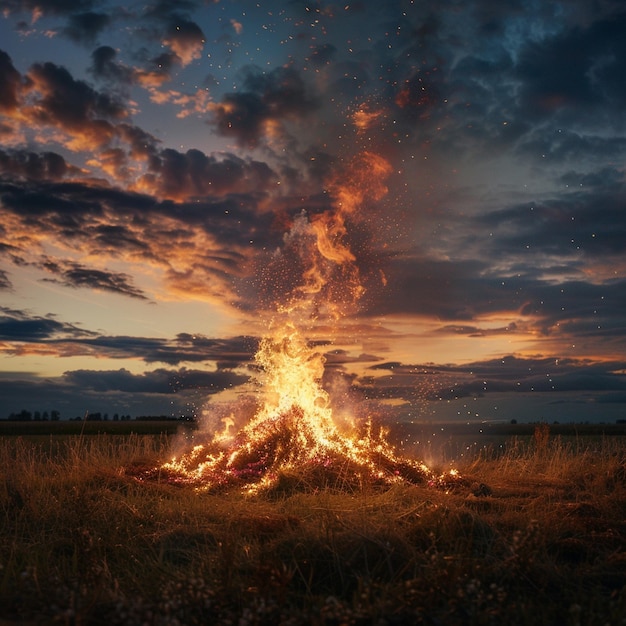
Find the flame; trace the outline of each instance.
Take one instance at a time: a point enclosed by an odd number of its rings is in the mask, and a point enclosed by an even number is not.
[[[389,484],[402,481],[439,483],[457,479],[456,475],[436,476],[424,463],[400,457],[387,440],[387,430],[374,427],[372,418],[340,425],[333,415],[332,399],[321,383],[325,366],[325,356],[305,337],[303,329],[320,317],[323,304],[337,318],[346,304],[335,297],[340,289],[351,301],[363,294],[354,255],[346,242],[346,218],[357,210],[367,198],[379,199],[385,194],[384,178],[390,174],[389,164],[376,154],[364,153],[354,162],[349,175],[332,182],[331,190],[336,200],[335,210],[307,217],[304,213],[296,217],[285,241],[302,256],[304,270],[300,281],[282,303],[277,304],[277,314],[259,345],[255,358],[258,366],[258,400],[254,414],[239,430],[235,429],[236,415],[232,414],[222,420],[224,428],[204,444],[199,445],[158,468],[160,479],[165,474],[172,481],[192,484],[200,489],[213,490],[237,487],[248,493],[279,487],[288,477],[314,488],[321,486],[358,488],[364,484]]]
[[[324,368],[324,358],[305,339],[293,324],[288,323],[261,341],[256,357],[264,375],[262,383],[263,401],[254,418],[236,433],[231,435],[232,418],[227,418],[226,428],[214,436],[211,442],[193,447],[189,452],[164,464],[160,469],[174,481],[192,484],[203,490],[216,490],[238,486],[249,495],[277,486],[288,476],[295,476],[303,483],[357,488],[365,484],[391,484],[397,482],[439,482],[443,479],[434,475],[425,464],[399,457],[386,439],[387,432],[381,428],[376,430],[369,419],[360,430],[354,423],[345,434],[334,421],[329,394],[320,386]]]
[[[365,151],[354,157],[347,174],[343,174],[331,182],[330,189],[337,199],[337,212],[340,217],[346,214],[354,214],[359,207],[363,206],[366,199],[377,201],[383,198],[388,190],[385,181],[391,173],[392,169],[390,164],[385,158],[370,151]]]

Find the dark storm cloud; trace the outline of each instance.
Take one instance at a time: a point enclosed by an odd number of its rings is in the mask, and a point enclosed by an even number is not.
[[[626,279],[617,279],[607,284],[595,284],[571,281],[558,284],[540,283],[527,290],[527,300],[519,312],[525,315],[531,315],[536,318],[535,327],[546,336],[557,334],[573,337],[594,337],[605,340],[607,347],[613,342],[616,346],[623,345],[626,339],[626,324],[624,323],[622,305],[626,297]]]
[[[92,190],[83,185],[74,183],[60,184],[49,183],[44,181],[38,184],[34,182],[23,184],[16,180],[12,183],[0,183],[0,208],[13,213],[27,225],[38,228],[49,226],[55,227],[51,234],[58,228],[62,229],[65,236],[79,236],[81,227],[89,215],[94,216],[102,214],[102,204],[94,200]],[[34,222],[45,217],[48,221]],[[80,194],[81,190],[87,190],[86,194]],[[72,227],[76,228],[76,232],[70,232]]]
[[[497,236],[488,244],[492,253],[524,256],[523,251],[530,247],[533,256],[542,254],[565,258],[573,254],[580,255],[580,260],[598,257],[605,257],[626,252],[626,188],[621,173],[604,169],[595,179],[604,178],[604,184],[600,187],[590,187],[562,193],[555,197],[515,206],[486,214],[477,220]],[[592,182],[591,176],[578,177],[579,185]],[[566,177],[574,183],[577,177],[571,174]]]
[[[148,243],[140,239],[138,235],[121,225],[106,224],[102,224],[94,227],[93,232],[93,240],[96,245],[93,250],[97,253],[104,253],[113,251],[122,248],[128,251],[132,250],[136,252],[145,254],[145,256],[150,256],[150,248]]]
[[[275,187],[278,176],[266,163],[251,159],[245,160],[233,155],[225,155],[220,159],[195,149],[183,153],[173,149],[165,149],[154,155],[149,162],[150,179],[156,194],[178,199],[200,196],[218,196],[233,191],[239,193],[262,192],[273,186]]]
[[[37,320],[16,320],[12,318],[2,317],[0,320],[0,335],[3,339],[18,340],[22,340],[26,338],[30,340],[47,338],[54,334],[60,330],[64,330],[64,325],[53,320],[41,318]]]
[[[172,340],[123,336],[100,336],[78,341],[80,345],[93,348],[97,348],[111,358],[133,358],[140,359],[148,363],[160,362],[175,365],[182,362],[190,362],[219,361],[226,369],[250,362],[256,350],[257,340],[251,337],[235,337],[220,339],[211,338],[201,335],[191,335],[183,333],[178,335]]]
[[[534,331],[538,336],[568,341],[572,343],[595,340],[619,352],[626,349],[626,327],[624,323],[622,302],[626,302],[626,280],[618,276],[606,281],[584,280],[555,280],[542,277],[545,272],[555,276],[571,272],[571,266],[553,267],[533,263],[531,254],[525,263],[514,266],[514,272],[501,275],[486,262],[456,260],[435,262],[426,258],[397,260],[388,267],[388,284],[375,295],[370,294],[368,314],[380,315],[406,313],[458,322],[454,324],[442,324],[438,332],[473,337]],[[481,328],[480,324],[467,323],[493,314],[510,319],[506,326]],[[614,245],[602,251],[614,253]],[[501,250],[486,258],[506,253]]]
[[[176,365],[182,362],[200,362],[213,361],[219,364],[218,370],[226,370],[251,363],[258,346],[258,338],[247,336],[235,336],[227,338],[213,338],[200,334],[181,333],[172,339],[130,336],[107,336],[83,329],[75,325],[59,322],[51,316],[44,317],[33,315],[27,312],[0,307],[0,340],[7,342],[3,349],[8,353],[27,353],[29,343],[33,350],[45,346],[48,352],[57,350],[60,356],[97,353],[115,359],[138,359],[148,363],[166,363],[170,365]],[[19,342],[19,348],[11,349],[8,343]]]
[[[625,361],[620,361],[597,363],[588,363],[571,359],[523,359],[510,356],[495,360],[473,363],[460,370],[472,375],[476,380],[462,383],[450,391],[450,395],[462,397],[473,394],[500,391],[515,391],[520,392],[529,391],[550,393],[575,391],[602,392],[626,389],[626,375],[615,372],[624,371]]]
[[[79,13],[70,15],[67,25],[63,31],[66,36],[79,43],[86,44],[93,44],[96,40],[98,36],[111,22],[111,17],[107,14],[90,11],[89,12]]]
[[[303,119],[318,107],[315,99],[310,95],[300,74],[292,68],[281,67],[265,73],[256,67],[248,67],[243,72],[241,90],[226,94],[220,103],[214,106],[211,124],[219,134],[235,139],[242,146],[255,147],[266,135],[266,123],[274,121],[279,123],[289,119]]]
[[[469,363],[462,366],[408,365],[395,362],[380,363],[368,368],[375,371],[389,371],[387,376],[364,376],[357,382],[357,387],[370,398],[395,398],[409,401],[451,399],[472,396],[485,396],[491,393],[512,392],[516,393],[533,392],[551,394],[574,392],[589,392],[600,401],[606,392],[623,392],[626,388],[625,361],[614,361],[595,363],[568,358],[521,358],[513,356],[506,356],[501,358]]]
[[[457,321],[460,325],[443,327],[447,331],[458,333],[463,324],[489,314],[505,314],[511,318],[505,332],[533,328],[544,337],[593,337],[614,344],[617,350],[626,340],[621,301],[626,301],[626,283],[620,275],[621,259],[626,251],[626,189],[621,172],[611,167],[579,174],[570,170],[560,178],[561,191],[537,200],[471,216],[456,216],[454,234],[444,235],[438,244],[449,252],[447,260],[433,261],[424,249],[421,255],[391,257],[384,266],[388,281],[387,288],[371,293],[373,312],[387,314],[395,312],[414,313]],[[481,332],[476,325],[470,325],[461,332],[467,336]],[[526,317],[524,324],[518,317]]]
[[[111,417],[116,413],[124,415],[143,416],[147,415],[176,417],[193,415],[206,401],[207,397],[227,387],[235,387],[246,382],[248,377],[233,372],[225,371],[209,372],[182,368],[178,370],[160,369],[135,375],[125,370],[86,370],[68,371],[62,377],[43,379],[19,373],[0,376],[0,396],[3,400],[0,417],[5,418],[11,414],[26,410],[32,412],[59,411],[61,419],[84,418],[85,414],[104,413]]]
[[[154,136],[137,126],[124,123],[120,123],[117,128],[121,138],[128,143],[130,150],[130,156],[136,158],[142,159],[154,155],[157,151],[157,146],[159,142]]]
[[[626,28],[626,13],[590,24],[587,28],[577,27],[537,43],[529,42],[521,54],[516,73],[522,84],[520,106],[538,118],[563,113],[572,122],[571,113],[590,113],[601,105],[607,107],[608,113],[621,111],[626,101],[626,87],[622,78],[626,73],[626,42],[624,35]],[[586,121],[593,127],[593,118]]]
[[[133,374],[125,369],[109,371],[80,370],[68,371],[63,375],[63,379],[76,388],[101,392],[118,391],[126,393],[144,393],[173,394],[186,389],[201,389],[206,393],[216,393],[226,388],[238,386],[246,382],[248,377],[234,372],[221,370],[213,372],[183,369],[177,370],[158,369],[140,374]]]
[[[89,69],[93,76],[99,79],[110,81],[114,83],[125,84],[129,84],[133,82],[134,73],[132,69],[117,61],[117,52],[114,48],[104,45],[95,49],[91,54],[92,63]]]
[[[121,156],[117,173],[124,172],[128,158],[142,159],[155,153],[158,140],[142,129],[126,122],[129,115],[124,96],[119,91],[119,87],[126,85],[136,78],[136,72],[114,61],[115,53],[110,48],[102,47],[94,52],[91,70],[92,74],[107,81],[107,89],[98,90],[83,80],[75,79],[66,68],[52,63],[35,63],[23,77],[14,68],[9,57],[0,52],[0,85],[5,84],[0,96],[0,112],[7,114],[9,123],[29,125],[33,130],[47,131],[51,129],[64,132],[66,137],[58,139],[66,149],[73,151],[90,150],[106,164],[106,148],[117,150]]]
[[[192,335],[188,333],[181,333],[176,336],[176,346],[180,351],[192,350],[203,355],[207,359],[219,361],[219,368],[227,368],[251,362],[258,347],[258,339],[250,336],[237,336],[225,339],[218,339],[207,337],[203,335]]]
[[[21,150],[6,150],[0,149],[0,175],[7,177],[16,176],[14,177],[36,180],[58,180],[69,174],[78,174],[80,170],[70,164],[60,155],[54,152],[36,152]]]
[[[74,79],[68,70],[51,62],[33,64],[28,73],[28,77],[34,85],[38,93],[37,109],[32,116],[42,123],[61,126],[70,130],[99,125],[94,129],[108,139],[112,131],[108,121],[124,119],[127,114],[125,106],[110,95],[95,90],[84,81]]]
[[[538,154],[557,157],[562,153],[571,158],[587,158],[583,148],[603,144],[604,149],[624,153],[620,127],[626,94],[626,85],[620,77],[626,74],[626,46],[623,35],[626,29],[626,13],[619,11],[619,4],[595,5],[591,14],[582,3],[550,3],[533,7],[533,16],[526,18],[529,8],[524,2],[495,4],[476,1],[464,7],[452,2],[439,3],[435,12],[430,5],[413,10],[405,20],[399,20],[390,2],[385,34],[374,46],[387,78],[386,105],[405,135],[405,141],[415,140],[444,156],[466,152],[475,158],[478,153],[515,149],[521,140],[520,153],[533,158]],[[599,132],[595,138],[583,136],[608,124],[617,130],[615,139]],[[367,85],[367,76],[358,69],[354,75],[362,86]],[[561,126],[561,133],[558,137],[546,123]]]
[[[0,198],[3,208],[26,220],[32,217],[49,216],[50,222],[68,228],[73,221],[77,227],[76,236],[83,234],[77,229],[87,227],[86,220],[104,216],[107,211],[115,226],[116,216],[121,220],[131,214],[147,228],[151,226],[146,219],[152,214],[168,215],[181,221],[196,225],[206,220],[212,227],[219,227],[220,222],[230,230],[235,215],[243,237],[247,237],[244,219],[254,228],[253,221],[264,218],[255,215],[255,208],[264,190],[275,184],[277,176],[265,163],[226,155],[219,159],[196,150],[183,153],[169,149],[154,154],[148,166],[150,172],[143,181],[144,186],[151,186],[158,195],[191,198],[189,202],[160,202],[150,195],[135,193],[114,187],[76,182],[57,182],[45,180],[46,175],[63,172],[63,161],[55,155],[46,155],[36,158],[29,153],[0,153],[0,167],[8,173],[28,173],[33,180],[26,181],[0,182]],[[98,234],[104,235],[103,225],[98,225]],[[203,202],[195,201],[194,196],[203,196]],[[225,215],[224,209],[235,212]]]
[[[37,342],[47,340],[57,340],[69,338],[84,338],[95,334],[81,329],[74,325],[57,321],[51,316],[44,317],[31,315],[23,311],[13,310],[6,307],[0,307],[0,338],[9,341],[16,341]]]
[[[15,68],[9,55],[0,49],[0,112],[12,112],[17,108],[19,100],[18,92],[21,82],[21,75]]]
[[[100,270],[86,267],[78,263],[71,262],[61,263],[57,261],[43,263],[46,270],[58,277],[44,280],[75,288],[87,288],[99,291],[105,291],[143,300],[148,299],[141,289],[134,286],[132,276],[125,273]]]
[[[170,17],[165,34],[165,40],[180,57],[184,57],[191,50],[198,46],[202,46],[205,41],[205,36],[200,27],[194,22],[177,13],[173,13]]]

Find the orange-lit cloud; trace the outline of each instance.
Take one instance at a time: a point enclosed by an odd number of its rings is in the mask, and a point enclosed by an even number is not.
[[[203,33],[199,26],[194,22],[181,18],[171,22],[165,37],[163,43],[171,48],[181,61],[183,66],[187,65],[200,57],[205,43],[205,38]]]
[[[159,91],[155,89],[150,89],[150,96],[152,101],[159,104],[171,103],[179,108],[178,114],[176,112],[176,117],[183,119],[195,114],[196,115],[206,114],[211,101],[211,97],[209,91],[205,89],[198,89],[194,94],[185,94],[175,90]]]

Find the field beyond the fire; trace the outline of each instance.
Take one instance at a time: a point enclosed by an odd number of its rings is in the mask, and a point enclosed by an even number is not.
[[[277,481],[278,488],[250,497],[236,490],[211,494],[171,482],[154,471],[148,481],[141,470],[158,467],[170,457],[178,441],[171,428],[158,431],[137,423],[86,425],[83,431],[54,431],[29,425],[12,429],[5,421],[0,432],[0,624],[251,625],[470,625],[477,624],[612,625],[626,624],[626,440],[622,429],[597,426],[566,430],[556,425],[502,426],[486,433],[490,445],[458,445],[454,462],[461,478],[447,484],[403,483],[383,486],[336,479],[316,484],[293,473]],[[436,446],[424,438],[433,428],[405,426],[397,438],[408,441],[413,455],[423,447],[442,472],[450,469],[450,460],[436,454]],[[476,435],[459,427],[452,436],[471,443]]]

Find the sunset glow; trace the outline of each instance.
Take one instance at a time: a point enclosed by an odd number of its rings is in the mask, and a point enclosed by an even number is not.
[[[93,412],[207,419],[254,388],[269,344],[286,340],[314,353],[316,409],[300,409],[325,424],[325,398],[337,389],[358,404],[385,407],[387,420],[612,421],[626,417],[625,250],[624,12],[619,2],[558,1],[546,7],[524,2],[522,8],[483,2],[388,2],[351,5],[237,2],[167,2],[130,4],[9,0],[0,15],[0,419],[19,412],[60,412],[63,420]],[[355,431],[362,432],[369,408],[353,418]],[[273,406],[281,416],[292,409]]]

